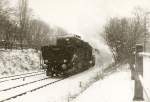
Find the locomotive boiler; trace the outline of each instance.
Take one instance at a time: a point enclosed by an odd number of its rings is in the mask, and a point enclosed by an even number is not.
[[[44,65],[45,69],[46,67],[46,72],[47,76],[53,76],[51,77],[58,76],[69,76],[83,71],[95,65],[95,58],[93,54],[93,49],[89,44],[89,43],[82,40],[81,40],[80,36],[74,35],[72,36],[59,36],[54,38],[52,43],[48,45],[42,46],[41,49]]]

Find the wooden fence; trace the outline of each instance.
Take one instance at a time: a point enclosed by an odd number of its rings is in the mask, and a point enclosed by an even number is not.
[[[134,55],[130,58],[132,58],[132,62],[135,62],[131,64],[134,64],[132,65],[131,65],[132,78],[133,79],[135,80],[134,91],[134,96],[133,101],[138,101],[142,102],[140,101],[150,102],[150,90],[149,92],[150,88],[150,53],[147,53],[143,52],[143,46],[141,45],[136,45],[136,53],[134,53]]]

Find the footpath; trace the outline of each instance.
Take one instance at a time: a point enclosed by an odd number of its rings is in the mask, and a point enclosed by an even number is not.
[[[82,93],[75,99],[71,102],[133,102],[134,92],[134,82],[135,81],[131,80],[131,73],[129,69],[124,69],[122,70],[118,70],[118,71],[111,74],[112,75],[107,76],[102,80],[97,81],[97,82],[92,85],[86,90]]]

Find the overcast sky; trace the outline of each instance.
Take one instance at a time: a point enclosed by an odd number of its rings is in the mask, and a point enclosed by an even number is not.
[[[70,32],[77,33],[86,33],[97,32],[98,28],[99,28],[110,18],[108,17],[117,16],[128,16],[132,14],[133,8],[139,6],[146,9],[150,8],[150,0],[28,0],[30,6],[33,10],[40,18],[44,20],[50,24],[54,24],[59,26],[62,27]]]

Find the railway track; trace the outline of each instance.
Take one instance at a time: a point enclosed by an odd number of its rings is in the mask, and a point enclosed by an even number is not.
[[[42,69],[41,71],[37,71],[26,73],[15,75],[8,76],[4,77],[0,77],[0,81],[2,79],[11,78],[15,77],[20,76],[31,74],[35,73],[44,72]]]
[[[11,87],[2,89],[1,91],[0,89],[0,92],[9,90],[19,87],[23,86],[34,83],[44,80],[48,79],[48,77],[46,78],[44,78],[36,80],[29,82],[18,85]]]
[[[12,78],[7,79],[9,78],[1,80],[0,83],[0,91],[4,91],[15,88],[16,87],[27,85],[27,84],[37,82],[38,80],[42,80],[43,79],[44,81],[45,76],[46,78],[45,72],[41,72],[37,73],[31,74],[29,76],[29,74],[22,76],[15,78],[17,77],[10,79]]]
[[[50,85],[58,82],[65,79],[66,78],[60,79],[52,79],[46,76],[44,71],[39,71],[41,72],[33,72],[27,73],[16,75],[11,76],[3,77],[0,78],[0,102],[4,102],[9,100],[12,101],[11,99],[14,99],[20,96],[26,95],[29,92],[33,92],[37,90]],[[24,78],[28,78],[25,81],[21,79]]]
[[[14,78],[10,77],[12,78],[8,78],[1,80],[0,79],[0,83],[6,82],[7,81],[20,79],[24,78],[37,76],[40,75],[45,74],[45,72],[42,72],[38,73],[34,73],[33,75],[33,73],[29,75],[27,74],[23,75],[18,77],[18,76]]]
[[[5,89],[0,91],[0,102],[4,102],[18,97],[21,96],[22,96],[28,93],[29,92],[33,92],[40,89],[50,85],[56,83],[65,79],[66,78],[60,79],[51,79],[48,77],[46,78],[40,79],[36,81],[29,83],[27,83],[13,87],[9,88],[10,89]]]

